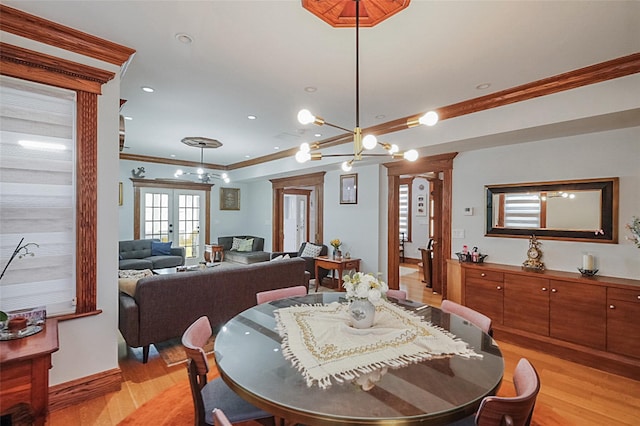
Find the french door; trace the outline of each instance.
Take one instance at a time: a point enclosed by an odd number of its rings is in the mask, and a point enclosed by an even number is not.
[[[140,230],[141,238],[146,239],[154,238],[166,242],[172,241],[172,247],[185,247],[186,261],[187,265],[195,264],[203,258],[205,239],[204,232],[200,232],[202,226],[205,222],[205,191],[180,189],[152,188],[141,188],[140,205]]]

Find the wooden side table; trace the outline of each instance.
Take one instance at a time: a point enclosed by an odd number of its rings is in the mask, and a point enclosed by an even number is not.
[[[347,259],[343,258],[339,259],[333,259],[326,256],[323,256],[314,258],[315,262],[315,271],[316,283],[315,290],[317,293],[320,279],[318,279],[319,275],[319,268],[338,271],[339,278],[338,285],[339,289],[342,285],[343,281],[342,279],[343,271],[354,270],[359,273],[360,259]],[[333,279],[335,282],[335,275]]]
[[[224,261],[224,247],[221,245],[205,245],[205,261],[210,262],[215,262],[218,254],[220,258],[220,262]]]
[[[35,425],[44,425],[48,413],[49,371],[51,367],[51,354],[59,349],[58,336],[58,327],[56,319],[47,319],[44,329],[37,334],[19,339],[4,341],[0,341],[0,415],[8,414],[17,404],[28,404],[33,411]]]

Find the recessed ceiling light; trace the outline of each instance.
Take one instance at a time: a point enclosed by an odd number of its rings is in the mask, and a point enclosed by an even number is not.
[[[171,154],[170,157],[174,158],[177,156],[175,154]]]
[[[314,136],[318,138],[322,136],[322,134],[320,133],[315,133]]]
[[[193,37],[188,34],[184,33],[177,33],[175,36],[175,37],[180,43],[187,44],[191,44],[193,41]]]
[[[386,115],[382,114],[378,115],[376,115],[375,118],[379,120],[386,118]]]
[[[254,115],[249,115],[246,117],[250,120],[255,120],[257,117]]]
[[[151,87],[147,86],[143,86],[141,89],[145,92],[149,93],[153,93],[154,91],[155,90]]]
[[[274,150],[278,150],[281,148],[278,146],[274,146]]]
[[[133,118],[129,116],[124,116],[125,121],[126,120],[130,120],[128,121],[133,120]]]
[[[317,88],[312,86],[307,86],[309,87],[305,87],[304,90],[309,93],[312,93],[317,91]]]
[[[484,83],[476,86],[476,89],[481,90],[483,90],[488,88],[492,85],[489,83]]]
[[[250,155],[246,155],[243,157],[247,158],[251,158],[251,156]]]

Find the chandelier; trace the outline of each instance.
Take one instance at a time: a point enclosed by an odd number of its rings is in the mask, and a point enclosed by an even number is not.
[[[227,173],[218,174],[207,172],[204,169],[203,153],[205,148],[217,148],[223,145],[221,142],[215,139],[200,137],[186,137],[181,140],[182,143],[192,147],[197,147],[201,149],[200,164],[195,172],[186,172],[181,169],[179,169],[175,172],[174,177],[179,178],[186,175],[195,175],[200,182],[205,183],[210,182],[212,178],[222,179],[225,183],[229,183],[230,179]]]
[[[360,0],[353,0],[355,4],[356,51],[356,95],[355,114],[356,118],[355,129],[351,130],[328,122],[321,117],[312,114],[309,110],[303,109],[298,112],[297,118],[300,123],[304,125],[312,123],[319,126],[325,125],[348,132],[353,134],[353,153],[343,154],[328,154],[323,157],[353,157],[342,163],[342,169],[346,172],[351,170],[354,162],[360,160],[364,157],[385,156],[390,156],[395,159],[404,159],[408,161],[415,161],[420,156],[414,148],[402,153],[396,144],[391,144],[378,141],[375,135],[371,134],[363,135],[359,117],[359,38],[360,16]],[[304,163],[310,160],[322,160],[323,154],[317,150],[321,148],[319,141],[311,144],[307,143],[301,144],[300,149],[295,156],[297,162]],[[421,125],[434,126],[438,121],[438,114],[434,111],[430,111],[417,119],[407,121],[407,128]],[[386,151],[385,155],[365,152],[373,149],[380,145]]]

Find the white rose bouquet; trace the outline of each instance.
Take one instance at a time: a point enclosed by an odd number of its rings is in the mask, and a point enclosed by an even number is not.
[[[378,301],[386,294],[388,287],[386,283],[380,280],[370,273],[366,274],[361,272],[357,272],[353,274],[345,276],[343,286],[346,290],[348,299],[367,299],[371,302],[374,303]]]

